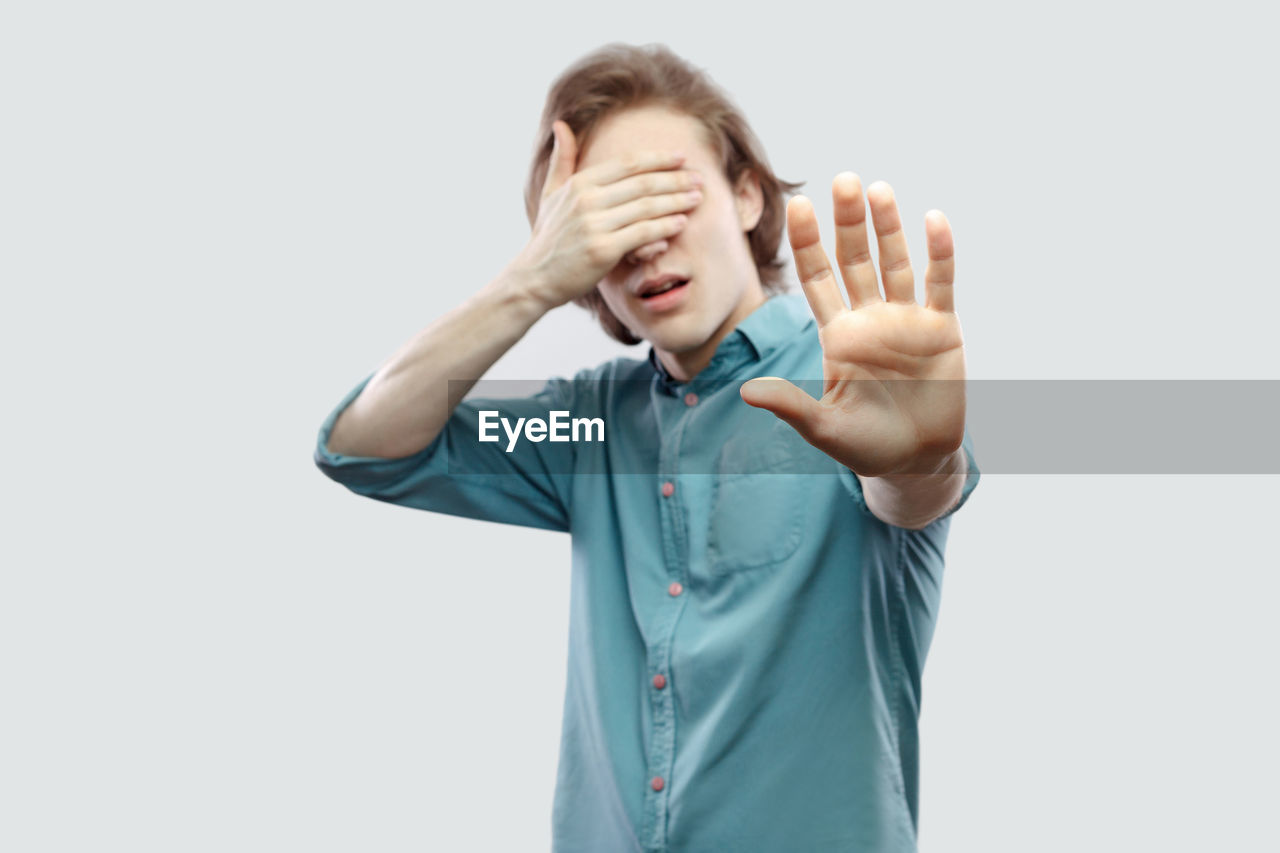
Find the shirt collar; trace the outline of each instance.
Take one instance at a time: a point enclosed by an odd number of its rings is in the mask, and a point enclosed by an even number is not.
[[[693,382],[728,377],[748,365],[763,359],[775,350],[792,340],[815,320],[802,293],[781,293],[771,297],[738,324],[736,328],[721,341],[706,368],[694,377]],[[668,372],[658,357],[654,348],[650,345],[648,359],[662,385],[669,388],[681,385]]]

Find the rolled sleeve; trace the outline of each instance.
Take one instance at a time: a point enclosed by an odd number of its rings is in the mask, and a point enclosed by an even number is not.
[[[516,418],[547,417],[552,410],[568,410],[570,385],[564,379],[550,379],[536,395],[520,398],[471,398],[458,403],[441,433],[417,454],[399,458],[352,456],[333,452],[327,447],[331,432],[340,414],[357,398],[374,374],[369,375],[347,394],[322,422],[315,445],[314,462],[327,477],[366,497],[406,507],[483,520],[561,531],[569,530],[569,507],[573,465],[572,443],[522,440],[508,453],[505,441],[479,442],[479,412],[494,411],[514,422]]]

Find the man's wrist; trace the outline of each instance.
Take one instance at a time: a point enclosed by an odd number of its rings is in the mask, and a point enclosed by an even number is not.
[[[965,473],[967,462],[963,445],[950,453],[940,457],[915,459],[906,472],[883,475],[874,478],[900,487],[909,488],[923,480],[952,476]]]
[[[899,474],[876,477],[858,476],[868,508],[880,519],[895,526],[917,529],[924,527],[950,509],[960,498],[968,471],[967,457],[963,445],[935,464],[928,461],[920,466],[921,473]]]
[[[528,315],[527,320],[531,324],[557,306],[546,297],[542,281],[538,278],[534,272],[523,267],[512,265],[505,268],[491,284],[492,292],[502,301],[516,307]]]

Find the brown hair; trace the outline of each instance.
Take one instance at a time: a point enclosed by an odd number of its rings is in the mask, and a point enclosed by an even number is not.
[[[567,123],[581,146],[604,117],[623,108],[654,104],[664,105],[702,121],[711,147],[722,160],[725,175],[732,188],[746,170],[758,176],[764,207],[760,219],[747,238],[765,292],[777,292],[787,289],[781,275],[786,261],[777,257],[785,222],[785,193],[793,193],[804,184],[783,181],[772,172],[760,143],[736,104],[703,71],[686,62],[661,43],[638,46],[612,42],[579,59],[554,81],[548,92],[524,194],[526,211],[531,225],[535,220],[553,146],[552,124],[558,119]],[[610,336],[628,345],[641,342],[611,313],[597,289],[572,301],[594,313]]]

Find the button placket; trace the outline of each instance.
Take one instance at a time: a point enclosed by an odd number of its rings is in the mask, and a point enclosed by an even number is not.
[[[665,574],[671,579],[666,589],[671,600],[658,614],[648,655],[651,688],[647,691],[652,721],[645,800],[640,840],[650,849],[664,849],[666,844],[666,825],[670,775],[674,763],[675,711],[670,665],[675,628],[684,604],[682,579],[686,570],[688,543],[687,521],[679,482],[681,441],[692,409],[677,388],[673,394],[661,396],[661,405],[666,406],[667,418],[656,412],[660,427],[665,423],[669,431],[660,435],[657,472],[658,510]],[[678,408],[678,416],[670,418],[673,402]]]

